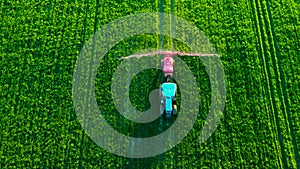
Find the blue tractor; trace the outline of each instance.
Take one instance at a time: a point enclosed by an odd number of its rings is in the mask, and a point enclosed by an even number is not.
[[[160,88],[160,97],[161,101],[160,108],[160,114],[163,115],[165,111],[167,119],[168,118],[170,118],[172,113],[175,114],[177,113],[176,100],[176,95],[177,87],[175,83],[165,82],[167,83],[163,83]]]

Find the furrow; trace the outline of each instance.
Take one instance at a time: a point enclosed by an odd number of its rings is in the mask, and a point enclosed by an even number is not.
[[[280,126],[279,116],[279,112],[278,108],[276,104],[276,97],[274,92],[275,88],[271,78],[273,78],[271,73],[270,62],[268,44],[264,21],[262,17],[263,17],[263,9],[262,9],[260,1],[256,0],[253,2],[255,3],[255,7],[257,18],[257,30],[259,30],[259,35],[258,33],[259,38],[260,54],[262,57],[262,62],[264,70],[263,72],[265,76],[266,83],[265,90],[268,95],[268,98],[270,98],[270,114],[271,120],[274,120],[276,125],[276,131],[279,142],[281,154],[281,160],[280,160],[284,168],[287,168],[288,164],[287,165],[286,155],[284,149],[284,142],[283,137],[282,130]]]
[[[279,96],[282,103],[282,109],[284,114],[287,119],[287,124],[288,122],[287,128],[292,140],[291,139],[293,146],[293,150],[297,166],[296,165],[296,169],[300,167],[300,160],[299,153],[296,142],[296,138],[292,120],[292,116],[290,111],[290,107],[288,97],[286,85],[286,83],[282,66],[280,53],[277,42],[274,27],[269,1],[270,0],[266,0],[267,12],[265,16],[269,17],[265,19],[269,21],[269,27],[270,31],[269,33],[271,38],[269,40],[272,45],[271,48],[273,56],[273,62],[275,70],[275,74],[277,79],[277,88],[279,88]],[[290,160],[293,161],[293,159]]]

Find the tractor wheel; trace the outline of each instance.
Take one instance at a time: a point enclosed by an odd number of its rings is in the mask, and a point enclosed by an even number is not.
[[[177,110],[173,108],[172,112],[175,116],[177,114]]]
[[[164,111],[164,105],[162,104],[160,104],[160,115],[163,115]]]

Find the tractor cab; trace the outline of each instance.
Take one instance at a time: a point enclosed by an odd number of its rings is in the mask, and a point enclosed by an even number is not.
[[[174,60],[171,55],[169,56],[170,55],[166,55],[163,60],[163,72],[166,74],[173,73],[174,69]]]

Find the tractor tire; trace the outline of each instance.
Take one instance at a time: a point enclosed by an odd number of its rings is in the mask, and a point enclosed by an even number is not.
[[[177,110],[173,108],[172,112],[175,116],[177,114]]]

